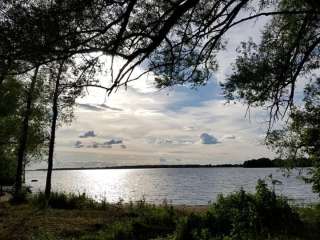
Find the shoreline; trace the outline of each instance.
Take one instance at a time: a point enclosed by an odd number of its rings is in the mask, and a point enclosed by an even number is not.
[[[210,165],[191,164],[188,164],[186,165],[136,165],[116,166],[96,167],[73,167],[53,168],[54,171],[73,170],[106,170],[111,169],[109,170],[116,169],[156,169],[177,168],[243,168],[243,164],[228,164],[214,165],[208,164]],[[43,168],[39,168],[41,169],[28,169],[25,171],[47,171],[47,169]]]

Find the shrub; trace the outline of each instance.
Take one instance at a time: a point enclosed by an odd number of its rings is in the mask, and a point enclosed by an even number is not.
[[[277,196],[273,191],[270,191],[265,182],[259,180],[257,185],[255,194],[246,193],[243,189],[227,196],[220,195],[215,203],[212,204],[206,212],[198,213],[185,213],[179,216],[179,211],[168,205],[158,206],[147,204],[144,199],[135,203],[123,204],[121,201],[113,207],[117,212],[116,217],[111,224],[102,226],[99,232],[89,233],[80,238],[84,240],[90,239],[91,240],[127,240],[136,239],[143,240],[147,239],[196,240],[238,240],[261,239],[290,239],[291,235],[295,234],[295,229],[303,229],[297,212],[290,206],[285,198]],[[36,204],[43,202],[53,208],[73,209],[94,208],[105,208],[108,203],[98,203],[88,197],[84,194],[74,195],[76,194],[53,193],[48,203],[45,202],[44,194],[40,193],[33,198]]]
[[[163,206],[159,207],[154,205],[146,204],[145,201],[140,201],[136,203],[132,203],[127,206],[122,204],[121,210],[124,214],[122,215],[122,219],[120,219],[107,226],[102,230],[98,233],[93,236],[91,233],[89,235],[81,237],[81,240],[101,240],[99,239],[108,240],[133,240],[137,239],[141,240],[154,239],[173,239],[172,235],[176,228],[176,224],[178,217],[175,212],[173,208],[168,206]]]
[[[200,240],[209,239],[209,227],[205,218],[198,214],[193,214],[193,212],[190,216],[182,218],[179,223],[176,230],[176,240],[190,239],[191,240],[195,239]]]
[[[31,240],[57,240],[57,238],[51,234],[45,231],[40,230],[40,231],[36,233],[31,236]]]
[[[23,186],[20,192],[16,193],[14,193],[13,198],[11,198],[10,202],[13,204],[19,204],[28,202],[28,197],[31,192],[30,188],[25,186]]]
[[[165,236],[169,234],[169,233],[173,233],[176,227],[177,217],[172,207],[159,207],[152,205],[144,205],[143,207],[139,204],[135,207],[131,208],[130,216],[135,216],[131,221],[132,230],[135,237],[135,239],[147,239],[154,238],[160,236]]]
[[[256,189],[255,200],[255,225],[257,233],[262,233],[293,234],[296,226],[301,225],[298,213],[290,206],[286,198],[277,196],[274,192],[269,190],[266,183],[259,179]]]
[[[189,240],[230,239],[242,240],[253,239],[263,239],[275,236],[293,235],[296,228],[301,227],[299,216],[295,210],[291,208],[286,199],[278,196],[273,192],[269,190],[266,184],[260,179],[257,185],[255,194],[246,193],[243,189],[238,192],[226,196],[220,195],[216,203],[212,204],[207,212],[202,215],[198,215],[192,214],[179,222],[176,232],[176,240],[191,239]]]

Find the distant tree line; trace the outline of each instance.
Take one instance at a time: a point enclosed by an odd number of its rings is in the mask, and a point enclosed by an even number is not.
[[[289,160],[285,160],[277,158],[272,160],[268,158],[260,158],[258,159],[254,159],[248,160],[243,163],[243,167],[246,168],[260,168],[279,167],[312,167],[313,165],[313,161],[307,158],[302,158]]]

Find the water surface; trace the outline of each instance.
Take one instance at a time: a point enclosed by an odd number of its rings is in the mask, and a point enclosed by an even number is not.
[[[272,178],[283,182],[279,185],[275,185],[275,189],[276,193],[286,196],[298,204],[310,203],[318,201],[317,195],[312,192],[311,185],[304,183],[297,171],[292,172],[291,177],[285,177],[280,169],[272,168],[258,168],[254,169],[242,168],[172,168],[168,169],[118,169],[96,170],[68,170],[54,171],[52,178],[52,187],[53,191],[59,191],[77,193],[84,193],[97,200],[105,199],[110,202],[118,202],[120,198],[126,201],[136,201],[145,198],[147,202],[160,203],[165,199],[172,204],[202,205],[215,200],[219,194],[227,194],[238,190],[242,188],[247,191],[253,192],[258,179],[266,179],[270,184],[269,175],[272,174]],[[31,185],[34,191],[44,190],[46,171],[28,171],[26,177],[27,184]],[[39,182],[32,182],[33,178]]]

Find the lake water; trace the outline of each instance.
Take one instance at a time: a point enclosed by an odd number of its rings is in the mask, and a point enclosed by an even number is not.
[[[283,183],[275,186],[275,190],[277,194],[281,194],[299,204],[305,204],[315,202],[319,200],[316,194],[313,193],[310,185],[304,183],[297,171],[292,172],[289,177],[284,176],[281,170],[274,168],[261,168],[257,169],[239,168],[172,168],[170,169],[119,169],[97,170],[65,170],[53,172],[52,185],[53,191],[58,191],[78,193],[85,193],[96,200],[100,200],[104,198],[109,202],[118,202],[120,198],[127,202],[140,200],[144,197],[147,202],[160,203],[165,199],[170,203],[175,204],[202,205],[215,200],[219,194],[227,194],[238,190],[242,187],[246,191],[253,192],[258,179],[264,179],[271,184],[268,176],[272,174],[273,179],[279,180]],[[28,185],[31,185],[34,192],[44,189],[46,171],[28,171],[26,175],[26,181]],[[33,179],[39,180],[36,182],[32,182]]]

